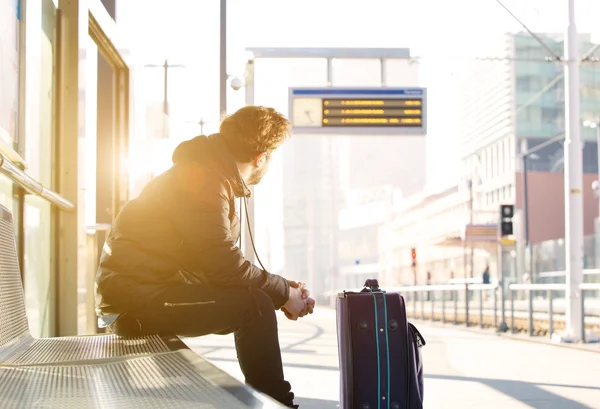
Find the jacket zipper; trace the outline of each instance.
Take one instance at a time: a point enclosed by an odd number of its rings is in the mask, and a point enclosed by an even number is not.
[[[172,307],[185,306],[204,305],[211,304],[215,304],[215,301],[201,301],[197,302],[189,302],[175,303],[165,302],[164,305],[166,307]]]

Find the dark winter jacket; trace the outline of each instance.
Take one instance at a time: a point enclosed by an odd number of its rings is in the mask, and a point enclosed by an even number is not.
[[[250,192],[241,177],[235,161],[219,133],[208,137],[200,136],[180,144],[173,153],[173,167],[150,182],[138,197],[128,202],[115,219],[103,250],[96,279],[96,308],[99,315],[128,312],[141,306],[168,286],[187,284],[209,284],[225,287],[257,287],[263,289],[273,300],[275,307],[279,308],[287,302],[289,285],[282,277],[266,272],[247,261],[236,244],[240,235],[240,222],[235,211],[235,198],[249,196]]]

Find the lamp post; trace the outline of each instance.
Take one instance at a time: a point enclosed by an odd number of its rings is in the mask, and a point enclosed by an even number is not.
[[[227,15],[226,11],[227,7],[227,0],[220,0],[220,64],[220,81],[219,85],[220,95],[220,105],[219,116],[224,116],[227,112],[227,82],[228,78],[227,71]]]
[[[168,95],[168,73],[169,69],[174,67],[185,68],[185,65],[169,64],[168,59],[165,59],[164,63],[161,65],[146,64],[145,67],[152,68],[163,68],[164,72],[163,97],[163,135],[166,140],[169,136],[169,131],[168,120],[169,116]]]
[[[576,24],[575,0],[567,0],[567,29],[565,35],[565,111],[566,127],[564,165],[565,195],[565,231],[566,273],[566,302],[565,331],[563,335],[558,337],[562,342],[574,342],[582,339],[583,322],[583,309],[580,286],[583,281],[583,198],[582,190],[583,168],[582,145],[580,131],[581,120],[580,97],[580,63],[579,50],[580,44]]]

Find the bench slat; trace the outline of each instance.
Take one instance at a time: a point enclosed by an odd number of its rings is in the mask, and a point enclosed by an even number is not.
[[[4,364],[17,365],[25,365],[54,363],[59,364],[64,362],[101,359],[116,357],[121,357],[168,352],[172,350],[161,336],[153,336],[125,339],[110,333],[110,335],[52,338],[35,339],[30,346],[5,360]]]
[[[197,409],[282,408],[279,404],[253,391],[229,376],[201,357],[189,350],[182,350],[154,356],[120,358],[100,364],[90,360],[90,364],[64,365],[19,366],[11,367],[0,365],[0,400],[5,406],[17,408],[32,408],[47,407],[83,409],[88,408],[193,408]]]

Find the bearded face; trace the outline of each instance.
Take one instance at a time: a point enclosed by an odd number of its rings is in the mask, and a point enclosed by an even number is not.
[[[267,172],[269,167],[270,159],[270,155],[268,155],[265,160],[261,165],[254,167],[252,173],[249,177],[247,183],[249,185],[257,185],[262,179]]]

